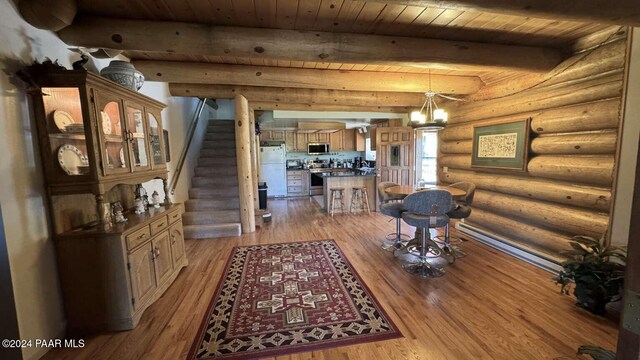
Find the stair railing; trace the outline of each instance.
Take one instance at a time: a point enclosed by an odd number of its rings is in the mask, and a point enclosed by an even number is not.
[[[181,173],[193,139],[200,117],[207,101],[207,98],[200,98],[198,105],[193,118],[189,127],[185,141],[185,145],[183,146],[181,154],[176,167],[174,175],[171,179],[169,187],[171,195],[173,195],[179,179]]]

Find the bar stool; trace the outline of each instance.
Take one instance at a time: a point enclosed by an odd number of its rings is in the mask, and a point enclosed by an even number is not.
[[[363,212],[366,210],[367,213],[370,213],[370,209],[368,199],[367,187],[361,186],[363,187],[352,187],[352,191],[351,198],[350,207],[349,211],[354,214],[355,214],[361,211]]]
[[[330,191],[329,212],[331,216],[333,216],[335,212],[336,208],[336,200],[337,202],[338,200],[341,213],[345,213],[344,204],[344,193],[345,189],[343,188],[331,188]]]
[[[451,194],[444,190],[427,190],[414,193],[406,197],[403,203],[405,207],[406,211],[402,213],[402,219],[408,224],[421,229],[421,235],[419,251],[416,262],[404,264],[403,267],[406,272],[426,278],[438,277],[444,275],[444,269],[435,265],[430,264],[428,254],[431,247],[438,245],[433,242],[429,233],[429,229],[446,226],[449,220],[446,214],[452,207],[452,201]],[[410,253],[411,251],[418,250],[417,245],[415,249],[408,249]]]
[[[401,214],[405,211],[404,206],[400,201],[406,197],[406,195],[389,194],[386,190],[388,187],[398,186],[398,184],[391,182],[380,182],[377,187],[378,194],[380,202],[380,212],[385,215],[392,217],[396,222],[396,231],[385,236],[385,240],[382,246],[383,250],[392,251],[404,247],[412,239],[409,235],[401,233]]]
[[[464,219],[469,217],[471,213],[471,204],[473,200],[476,188],[475,184],[468,182],[460,182],[448,185],[465,191],[465,195],[454,197],[455,207],[447,213],[450,219]],[[447,259],[450,263],[454,262],[456,258],[461,258],[466,256],[466,253],[458,246],[453,244],[450,240],[454,239],[458,243],[463,241],[460,237],[450,237],[450,226],[448,222],[445,228],[445,235],[436,236],[434,239],[442,243],[443,250]]]

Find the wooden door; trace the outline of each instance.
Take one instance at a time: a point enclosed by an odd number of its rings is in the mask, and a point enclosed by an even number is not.
[[[317,134],[317,142],[322,143],[328,143],[329,141],[329,133],[319,133],[321,132],[315,134]]]
[[[296,147],[297,151],[302,152],[307,152],[308,148],[307,147],[308,142],[306,133],[296,133]]]
[[[376,149],[377,137],[376,133],[378,128],[374,126],[371,126],[369,131],[370,133],[370,149],[371,151],[375,151]]]
[[[386,181],[391,181],[403,185],[413,185],[414,181],[414,130],[410,127],[386,127],[376,129],[376,141],[377,145],[376,156],[376,168],[379,182]]]
[[[285,141],[285,131],[281,130],[272,130],[271,133],[271,140],[274,141]]]
[[[343,144],[344,136],[343,138],[344,132],[342,131],[337,131],[330,134],[330,151],[340,151],[344,150],[344,146]]]
[[[359,131],[355,131],[355,151],[366,151],[366,142],[364,133],[360,133]]]
[[[357,133],[355,129],[348,129],[350,130],[346,130],[342,131],[343,135],[343,150],[346,151],[356,151],[356,143],[355,134]]]
[[[285,136],[285,143],[286,151],[288,152],[292,152],[297,150],[295,142],[296,140],[296,136],[295,132],[291,131],[286,131]]]
[[[185,254],[183,227],[182,222],[178,220],[178,222],[170,226],[169,232],[171,244],[171,251],[174,267],[182,262]]]
[[[158,286],[164,283],[167,278],[171,275],[173,268],[172,251],[169,236],[169,232],[162,233],[152,240],[153,248],[155,252],[155,257],[154,261],[156,278]]]
[[[129,267],[133,299],[132,303],[134,311],[142,304],[146,302],[147,298],[153,294],[156,288],[156,283],[152,245],[151,243],[148,243],[133,252],[129,255]]]

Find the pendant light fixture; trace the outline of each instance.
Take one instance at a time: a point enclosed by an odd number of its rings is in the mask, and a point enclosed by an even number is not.
[[[413,128],[424,130],[438,131],[445,128],[448,118],[448,114],[442,109],[438,108],[435,98],[437,96],[443,96],[431,90],[431,72],[429,69],[429,89],[425,94],[426,99],[420,110],[411,112],[410,117],[411,124]]]

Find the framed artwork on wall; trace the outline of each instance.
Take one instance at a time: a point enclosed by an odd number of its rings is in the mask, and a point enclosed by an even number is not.
[[[473,136],[472,168],[488,168],[519,171],[526,171],[526,167],[528,158],[529,138],[530,118],[518,120],[510,120],[478,125],[474,125]]]
[[[163,130],[163,135],[165,151],[165,160],[166,162],[170,162],[170,151],[169,138],[169,134],[167,130]]]

